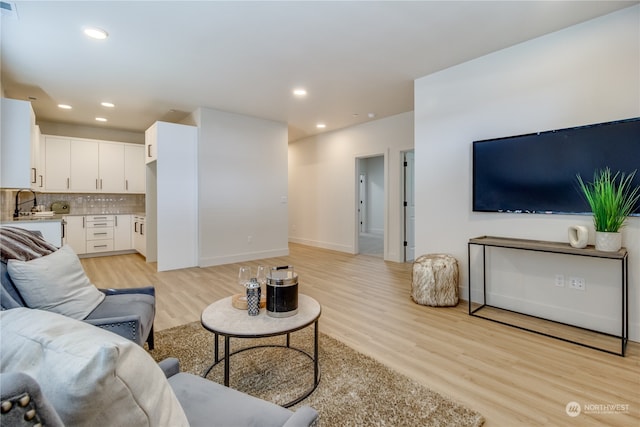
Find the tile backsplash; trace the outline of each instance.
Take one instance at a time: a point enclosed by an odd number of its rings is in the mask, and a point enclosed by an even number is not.
[[[38,205],[44,205],[45,210],[50,210],[52,203],[58,201],[64,201],[69,203],[70,210],[69,214],[96,214],[137,213],[141,213],[145,211],[145,194],[139,194],[66,193],[42,193],[38,192],[36,195]],[[15,208],[15,198],[17,190],[2,189],[0,192],[0,219],[5,220],[11,220]],[[32,206],[29,200],[33,199],[33,194],[27,191],[23,191],[20,195],[20,202],[27,202],[21,205],[22,211],[28,211]]]

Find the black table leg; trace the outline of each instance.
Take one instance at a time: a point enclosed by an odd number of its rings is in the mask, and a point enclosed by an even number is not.
[[[228,387],[229,385],[229,372],[230,350],[230,338],[227,334],[227,336],[225,336],[225,342],[224,357],[225,361],[224,374],[224,385]]]
[[[219,361],[219,336],[216,332],[215,334],[214,351],[214,361],[216,365]]]
[[[319,359],[318,355],[319,345],[319,340],[318,321],[316,320],[314,327],[314,389],[318,385],[319,379]]]

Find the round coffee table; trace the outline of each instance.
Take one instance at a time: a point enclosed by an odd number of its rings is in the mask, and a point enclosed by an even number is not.
[[[224,385],[229,387],[229,376],[230,356],[248,350],[264,347],[282,347],[300,352],[312,360],[314,368],[313,385],[298,398],[281,406],[289,407],[298,403],[310,395],[316,388],[320,380],[318,352],[319,345],[318,334],[318,321],[321,314],[321,306],[315,299],[303,294],[298,294],[298,312],[294,316],[277,318],[268,316],[264,308],[260,310],[260,314],[256,316],[249,316],[246,310],[240,310],[232,307],[232,297],[224,298],[215,302],[204,309],[201,315],[201,322],[204,328],[215,334],[214,349],[214,363],[203,372],[203,377],[207,376],[213,367],[224,360]],[[230,338],[264,338],[286,334],[286,345],[261,345],[245,348],[232,352],[230,350]],[[312,355],[303,350],[290,346],[290,333],[306,328],[312,324],[314,325],[314,351]],[[221,334],[224,338],[224,357],[220,360],[218,338]]]

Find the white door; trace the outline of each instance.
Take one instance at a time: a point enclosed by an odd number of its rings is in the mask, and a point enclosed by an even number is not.
[[[404,152],[404,208],[405,224],[404,228],[405,234],[404,238],[405,250],[405,262],[412,261],[415,259],[415,218],[414,185],[414,151]]]

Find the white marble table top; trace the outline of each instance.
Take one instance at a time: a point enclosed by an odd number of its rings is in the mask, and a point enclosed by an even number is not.
[[[235,309],[232,305],[232,297],[224,298],[215,302],[204,309],[201,315],[201,324],[209,331],[223,335],[238,337],[263,337],[283,334],[301,329],[316,321],[321,313],[321,305],[313,298],[303,294],[298,294],[298,312],[294,316],[278,318],[268,316],[265,308],[262,308],[258,316],[249,316],[246,310]]]

